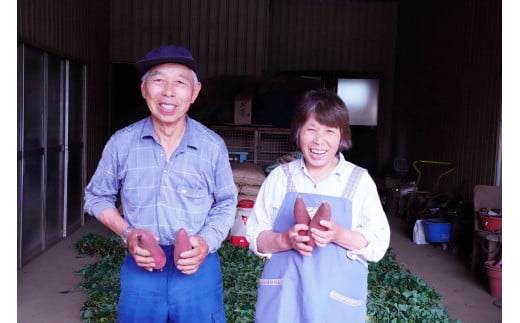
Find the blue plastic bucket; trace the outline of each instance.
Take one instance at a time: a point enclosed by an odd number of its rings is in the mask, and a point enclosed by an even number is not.
[[[427,241],[433,243],[444,243],[450,241],[451,233],[451,222],[446,222],[440,219],[427,219],[422,222],[424,226],[425,236]]]

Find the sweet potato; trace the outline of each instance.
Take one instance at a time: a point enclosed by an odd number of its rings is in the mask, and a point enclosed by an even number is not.
[[[310,228],[315,228],[324,231],[328,229],[319,223],[321,219],[322,220],[326,220],[330,221],[331,217],[331,209],[329,204],[325,201],[323,201],[313,217],[310,222]],[[309,230],[309,235],[311,238],[309,241],[308,245],[315,247],[316,245],[313,238],[312,240],[310,229]]]
[[[176,239],[174,243],[174,264],[176,265],[180,257],[180,254],[185,251],[190,250],[192,247],[189,240],[187,233],[184,228],[180,228],[177,233]]]
[[[302,197],[298,196],[295,200],[294,207],[294,218],[296,223],[299,224],[304,224],[309,225],[311,220],[307,210],[307,208]],[[302,231],[298,231],[299,235],[308,235],[308,234],[307,230],[300,230]]]
[[[166,257],[164,252],[157,242],[153,233],[149,231],[145,230],[139,230],[137,236],[139,247],[148,250],[155,261],[155,265],[154,269],[162,270],[166,263]]]

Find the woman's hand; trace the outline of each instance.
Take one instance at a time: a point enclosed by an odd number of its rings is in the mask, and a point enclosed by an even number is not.
[[[325,247],[329,243],[335,241],[335,238],[338,234],[342,227],[334,221],[320,220],[320,225],[327,228],[327,230],[320,230],[317,228],[312,228],[310,232],[311,237],[314,241],[318,247]]]
[[[356,231],[348,229],[342,226],[338,223],[334,221],[321,220],[320,223],[323,226],[327,228],[327,230],[320,230],[316,228],[311,228],[311,236],[315,242],[318,247],[323,247],[332,242],[346,249],[351,250],[357,250],[367,247],[368,242],[364,236],[360,233]]]
[[[299,231],[308,232],[309,226],[305,224],[296,224],[288,229],[284,234],[284,239],[291,249],[293,249],[297,251],[304,256],[311,256],[313,248],[307,244],[310,238],[307,234],[303,235],[299,235]]]

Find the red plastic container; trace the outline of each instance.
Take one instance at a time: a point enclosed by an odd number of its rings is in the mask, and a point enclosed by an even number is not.
[[[248,248],[249,246],[249,244],[245,236],[232,236],[228,239],[230,239],[231,244],[235,246],[239,246]]]
[[[486,272],[488,277],[489,291],[492,296],[502,298],[502,266],[496,266],[496,260],[485,261]]]
[[[255,200],[245,199],[241,199],[238,204],[237,211],[234,224],[230,231],[230,235],[229,238],[232,245],[245,247],[248,248],[249,244],[245,236],[246,232],[246,226],[248,218],[252,209],[254,205]]]
[[[496,216],[488,216],[481,213],[480,216],[480,220],[482,229],[486,231],[490,231],[492,232],[501,230],[502,226],[502,217]]]

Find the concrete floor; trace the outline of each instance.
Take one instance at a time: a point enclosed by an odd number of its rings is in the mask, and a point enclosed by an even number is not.
[[[79,314],[85,299],[85,293],[75,290],[82,277],[76,274],[84,265],[95,260],[89,257],[79,257],[76,251],[70,246],[88,232],[97,232],[106,235],[112,234],[93,218],[88,217],[85,226],[54,246],[19,270],[17,276],[17,323],[56,323],[81,322]],[[416,275],[422,278],[445,298],[445,304],[451,319],[457,319],[464,323],[493,323],[502,322],[501,300],[490,295],[485,285],[477,280],[462,261],[451,253],[433,245],[417,245],[412,242],[406,231],[404,222],[401,218],[389,216],[392,232],[390,246],[396,255],[396,259]]]
[[[460,258],[448,250],[444,251],[440,245],[427,244],[423,245],[414,244],[407,232],[407,226],[403,219],[396,217],[389,217],[392,233],[390,246],[396,255],[396,260],[407,268],[414,274],[420,277],[445,298],[444,304],[448,311],[448,315],[453,320],[457,319],[464,323],[493,323],[502,322],[502,310],[501,306],[502,300],[494,297],[489,293],[487,283],[478,278]]]

